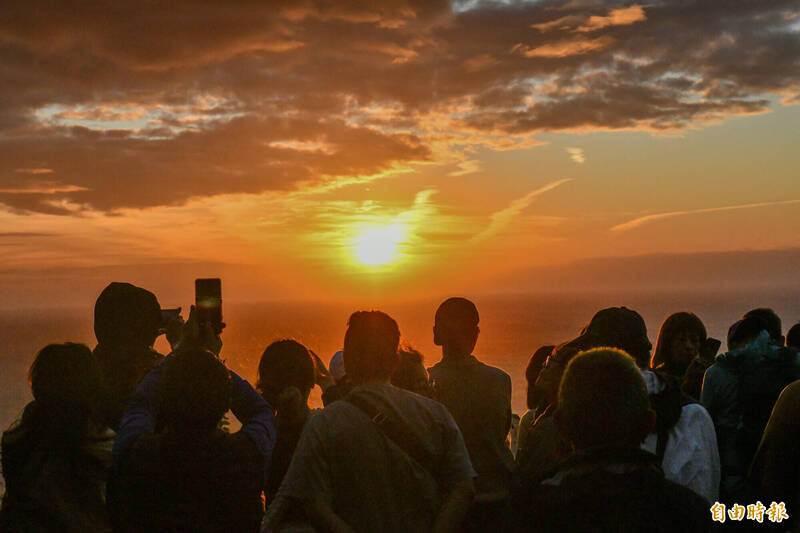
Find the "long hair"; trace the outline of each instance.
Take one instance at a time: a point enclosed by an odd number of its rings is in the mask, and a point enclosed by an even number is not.
[[[701,344],[706,340],[707,336],[706,329],[699,317],[693,313],[687,312],[678,312],[669,316],[661,326],[653,355],[650,364],[650,368],[655,368],[663,363],[669,365],[673,363],[672,345],[673,341],[678,334],[687,331],[696,335]]]
[[[99,379],[93,360],[91,351],[85,345],[73,343],[47,345],[38,353],[29,370],[29,382],[35,399],[26,406],[16,428],[26,433],[40,445],[45,447],[69,452],[80,448],[85,442],[89,423],[96,403]]]

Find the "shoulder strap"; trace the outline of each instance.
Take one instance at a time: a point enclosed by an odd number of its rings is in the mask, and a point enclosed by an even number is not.
[[[360,410],[374,423],[384,436],[390,440],[438,481],[438,477],[436,474],[439,469],[434,466],[438,463],[435,458],[427,449],[415,433],[408,428],[405,423],[392,416],[386,414],[373,404],[361,396],[354,394],[349,394],[343,399]]]

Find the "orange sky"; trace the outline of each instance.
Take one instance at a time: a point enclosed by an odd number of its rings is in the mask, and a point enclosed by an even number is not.
[[[601,257],[800,248],[800,13],[795,2],[654,2],[640,5],[602,2],[408,2],[395,0],[375,9],[361,2],[173,3],[146,11],[132,2],[85,10],[9,1],[0,17],[0,283],[13,298],[3,305],[24,305],[26,298],[66,300],[72,278],[93,280],[79,289],[92,297],[112,276],[127,275],[156,290],[184,277],[226,275],[238,298],[401,298],[458,291],[495,289],[516,271]]]

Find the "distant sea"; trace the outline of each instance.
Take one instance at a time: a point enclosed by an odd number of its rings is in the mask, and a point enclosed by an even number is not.
[[[710,335],[722,339],[724,351],[727,328],[747,310],[761,306],[772,307],[783,319],[784,331],[800,319],[800,291],[762,291],[731,290],[724,292],[650,291],[617,293],[477,296],[473,298],[480,312],[480,335],[475,353],[484,362],[502,368],[511,375],[513,386],[513,410],[518,413],[524,412],[525,384],[524,371],[529,355],[541,345],[558,343],[575,337],[596,311],[604,307],[624,305],[640,312],[647,323],[650,340],[655,345],[660,324],[672,312],[683,310],[695,312],[705,323]],[[283,338],[295,338],[318,353],[325,362],[341,347],[348,316],[358,305],[305,302],[273,302],[238,304],[226,302],[224,310],[223,357],[232,369],[254,382],[260,354],[270,342]],[[84,343],[93,348],[92,308],[70,308],[9,311],[0,311],[0,426],[5,429],[19,416],[23,407],[32,398],[27,383],[27,370],[38,349],[49,343],[70,341]],[[432,334],[433,318],[438,301],[429,300],[378,306],[397,320],[404,340],[422,352],[428,367],[440,359],[440,351],[433,343]],[[167,346],[162,337],[155,347],[166,354]],[[321,404],[318,391],[312,394],[312,404]]]

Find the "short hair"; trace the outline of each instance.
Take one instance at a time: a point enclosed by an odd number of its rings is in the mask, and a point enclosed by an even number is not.
[[[800,323],[797,323],[788,330],[786,337],[786,346],[800,351]]]
[[[575,447],[580,449],[603,445],[624,444],[637,431],[650,408],[646,383],[634,359],[622,350],[611,348],[596,348],[581,353],[571,359],[564,372],[558,394],[558,415],[560,422],[567,424],[569,437]]]
[[[192,348],[174,355],[165,363],[159,387],[160,408],[159,412],[166,426],[170,426],[180,433],[203,433],[212,431],[229,408],[231,399],[232,384],[229,372],[223,363],[212,353],[200,348]]]
[[[397,351],[400,335],[399,329],[394,319],[382,312],[374,311],[358,311],[353,313],[348,320],[348,327],[344,338],[343,357],[346,374],[355,382],[371,379],[381,379],[390,377],[397,364],[398,356]]]
[[[304,345],[294,340],[284,339],[271,343],[264,351],[261,357],[258,369],[259,376],[257,388],[263,392],[267,387],[277,392],[288,386],[293,386],[302,392],[309,391],[314,387],[315,379],[315,365],[312,356]]]
[[[654,368],[663,363],[669,364],[673,361],[672,346],[673,341],[680,333],[687,332],[696,335],[701,344],[706,340],[707,336],[706,328],[698,316],[693,313],[687,312],[678,312],[669,316],[662,325],[659,331],[655,349],[649,367]]]
[[[161,310],[156,296],[151,292],[128,283],[111,282],[101,293],[96,300],[94,311],[94,330],[98,343],[102,344],[124,346],[150,346],[156,338],[161,321]]]
[[[476,326],[479,322],[479,315],[475,304],[466,298],[458,297],[451,297],[444,301],[438,308],[435,315],[435,322],[452,328],[467,328]]]
[[[752,317],[758,317],[764,322],[764,328],[769,334],[772,341],[776,343],[782,343],[782,324],[780,318],[775,311],[769,308],[757,308],[745,313],[742,318],[745,319]]]
[[[427,374],[427,371],[424,366],[424,359],[422,353],[410,346],[403,345],[398,348],[398,362],[391,376],[391,383],[396,386],[408,390],[414,390],[416,384],[413,382],[413,373],[415,368],[422,368]]]
[[[751,315],[734,323],[729,329],[727,339],[728,348],[731,349],[747,344],[756,338],[763,331],[767,331],[767,326],[763,319],[757,315]]]

